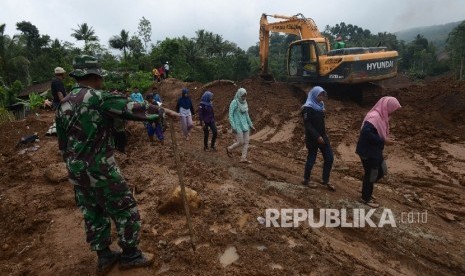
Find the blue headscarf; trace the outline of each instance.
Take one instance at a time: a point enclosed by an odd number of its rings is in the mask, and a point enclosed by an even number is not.
[[[306,102],[303,106],[304,107],[310,107],[317,111],[324,111],[324,102],[319,102],[317,98],[321,93],[326,93],[326,92],[323,88],[319,86],[315,86],[309,91]]]
[[[201,98],[201,104],[208,105],[206,106],[210,106],[212,105],[211,100],[213,96],[213,93],[210,91],[206,91]]]
[[[182,91],[182,95],[180,99],[179,97],[178,103],[179,107],[181,107],[185,109],[190,109],[192,105],[192,103],[190,97],[188,96],[189,92],[190,91],[186,88],[183,88]]]

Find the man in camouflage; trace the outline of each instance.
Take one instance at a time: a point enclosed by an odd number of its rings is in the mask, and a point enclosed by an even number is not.
[[[93,251],[97,251],[98,257],[97,273],[103,274],[109,271],[118,260],[120,269],[126,269],[134,267],[147,266],[153,264],[153,254],[144,253],[138,248],[141,223],[140,217],[135,200],[115,161],[114,154],[115,140],[124,129],[120,129],[122,120],[155,121],[164,113],[170,116],[179,116],[176,112],[153,105],[146,102],[139,103],[130,101],[125,97],[102,91],[105,72],[100,66],[95,58],[90,56],[79,56],[74,59],[73,65],[74,70],[69,75],[76,79],[77,84],[61,103],[56,114],[56,126],[60,152],[61,151],[69,173],[69,180],[74,186],[76,204],[82,212],[84,217],[87,240]],[[113,251],[109,247],[111,243],[110,230],[111,226],[110,219],[115,223],[119,239],[119,245],[122,249],[122,253]]]

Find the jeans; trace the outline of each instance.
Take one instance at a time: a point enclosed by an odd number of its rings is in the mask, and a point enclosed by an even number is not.
[[[209,129],[210,128],[212,132],[211,147],[211,148],[215,148],[215,144],[217,136],[217,129],[214,121],[209,123],[204,123],[203,132],[204,130],[204,147],[207,148],[208,148]]]
[[[384,160],[375,159],[369,158],[371,159],[361,158],[362,164],[364,169],[364,173],[362,191],[362,198],[365,202],[371,200],[373,191],[374,183],[383,177],[384,177],[384,172],[381,165]]]
[[[324,137],[325,144],[311,143],[307,143],[307,148],[308,152],[307,159],[305,166],[304,175],[304,181],[308,183],[310,180],[311,171],[315,163],[317,154],[319,148],[323,155],[324,161],[323,167],[323,171],[322,180],[324,185],[329,183],[330,174],[332,166],[334,159],[333,152],[330,145],[328,137]]]
[[[154,137],[152,136],[156,135],[158,140],[161,141],[165,140],[164,139],[164,136],[161,124],[159,123],[146,123],[147,133],[149,137]],[[152,125],[155,124],[155,127]]]

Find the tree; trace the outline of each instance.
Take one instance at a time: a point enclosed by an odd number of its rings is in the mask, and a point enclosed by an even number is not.
[[[150,21],[148,20],[144,17],[143,16],[140,20],[138,27],[138,34],[142,39],[144,42],[144,48],[146,51],[147,53],[147,45],[151,40],[151,38],[152,30]]]
[[[84,23],[80,25],[78,24],[78,29],[71,29],[75,32],[70,35],[73,37],[77,40],[79,41],[83,40],[84,42],[84,53],[86,53],[90,54],[89,49],[89,42],[95,42],[99,40],[94,31],[93,28],[88,26],[87,23]]]
[[[122,50],[123,52],[123,56],[125,61],[127,61],[127,50],[129,47],[129,32],[124,30],[121,30],[120,35],[116,35],[111,38],[110,38],[109,42],[110,46],[111,47],[115,49]]]
[[[450,56],[450,60],[452,67],[456,73],[457,79],[461,80],[465,80],[465,21],[464,21],[450,32],[446,43],[448,52]]]

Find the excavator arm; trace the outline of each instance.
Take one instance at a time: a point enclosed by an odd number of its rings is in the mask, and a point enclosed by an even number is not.
[[[260,21],[260,34],[259,39],[260,43],[259,48],[259,53],[261,65],[261,76],[269,76],[268,69],[269,42],[270,36],[270,32],[280,32],[289,34],[293,34],[300,37],[302,39],[313,39],[326,40],[322,34],[319,31],[314,21],[310,18],[306,18],[300,13],[294,16],[272,15],[262,14]],[[272,17],[277,19],[281,19],[281,21],[270,23],[268,21],[268,17]],[[329,42],[328,47],[329,49]]]

